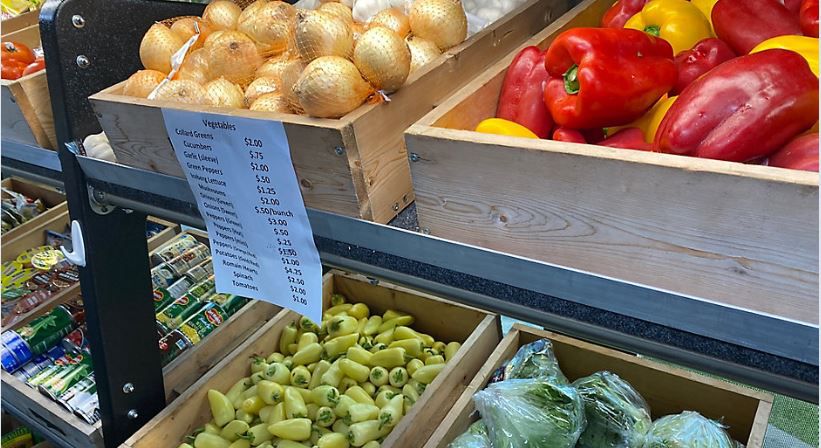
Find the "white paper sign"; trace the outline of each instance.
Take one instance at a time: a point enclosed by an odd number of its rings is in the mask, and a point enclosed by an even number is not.
[[[319,323],[322,315],[322,267],[291,160],[289,147],[283,125],[279,122],[170,109],[163,109],[166,128],[177,157],[196,198],[199,209],[206,223],[211,245],[217,291],[264,300],[298,312]]]

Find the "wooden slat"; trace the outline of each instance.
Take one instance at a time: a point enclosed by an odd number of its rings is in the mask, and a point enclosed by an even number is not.
[[[3,187],[24,195],[33,199],[40,199],[48,209],[36,217],[2,234],[2,241],[4,242],[13,240],[31,231],[43,222],[63,213],[67,212],[67,205],[65,195],[52,188],[36,184],[17,178],[7,178],[2,181]]]
[[[323,277],[323,299],[328,306],[331,294],[335,292],[347,295],[349,300],[365,302],[374,314],[391,308],[414,313],[418,319],[413,328],[428,332],[438,339],[462,335],[455,340],[463,341],[463,346],[448,366],[426,390],[414,407],[383,443],[384,447],[403,447],[420,446],[434,428],[421,422],[436,421],[446,413],[458,393],[472,377],[478,367],[491,352],[499,338],[499,321],[497,316],[471,308],[461,308],[451,302],[385,283],[373,285],[363,276],[332,270]],[[182,439],[211,418],[206,394],[209,389],[225,390],[250,373],[247,359],[253,355],[267,355],[276,349],[282,329],[298,318],[298,314],[284,309],[222,361],[190,387],[175,403],[165,409],[124,443],[122,447],[141,448],[178,445]],[[444,315],[452,319],[442,326],[438,317]]]
[[[437,236],[737,306],[814,324],[818,324],[818,174],[736,163],[540,140],[529,140],[468,132],[482,119],[493,116],[504,73],[515,53],[511,53],[463,88],[406,132],[407,145],[422,160],[412,164],[420,226]],[[607,0],[586,0],[526,43],[544,48],[561,32],[575,26],[594,26],[611,3]]]
[[[0,32],[4,35],[34,25],[38,25],[39,15],[39,9],[34,11],[30,11],[8,19],[2,20]]]
[[[496,368],[512,357],[521,346],[542,338],[550,339],[561,368],[569,380],[573,381],[601,370],[606,370],[615,373],[632,385],[645,399],[650,407],[653,418],[689,410],[694,410],[709,418],[722,421],[728,428],[730,435],[750,448],[762,448],[773,399],[771,395],[731,384],[726,382],[564,336],[515,323],[512,330],[502,341],[456,403],[450,413],[432,435],[424,448],[444,448],[478,418],[472,397],[475,392],[483,389]]]

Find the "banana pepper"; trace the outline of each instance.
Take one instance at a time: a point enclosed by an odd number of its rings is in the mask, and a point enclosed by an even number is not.
[[[813,73],[819,77],[819,39],[811,37],[792,35],[785,35],[774,37],[762,42],[750,51],[750,53],[755,53],[770,49],[776,48],[790,50],[795,52],[802,56],[808,63]]]
[[[677,54],[681,51],[689,49],[701,40],[712,36],[712,32],[710,22],[700,9],[690,2],[685,0],[652,0],[645,5],[642,10],[627,21],[625,28],[637,29],[659,37],[669,42],[673,48],[673,53]]]

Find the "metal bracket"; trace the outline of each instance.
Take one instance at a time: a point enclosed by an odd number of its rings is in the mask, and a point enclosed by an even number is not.
[[[105,196],[107,194],[103,191],[95,189],[92,185],[87,185],[89,201],[91,207],[94,212],[100,215],[106,215],[112,213],[116,208],[116,207],[108,203]]]

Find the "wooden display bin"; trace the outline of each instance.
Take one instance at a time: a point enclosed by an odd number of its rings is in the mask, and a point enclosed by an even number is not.
[[[411,163],[420,228],[435,236],[602,275],[813,324],[818,324],[819,233],[818,174],[763,166],[544,140],[534,140],[471,132],[481,120],[494,116],[504,75],[516,51],[512,51],[405,132],[408,151],[413,154]],[[524,44],[547,48],[556,36],[569,28],[597,26],[603,13],[612,5],[612,0],[586,0]]]
[[[266,302],[252,300],[238,311],[198,344],[184,352],[163,369],[164,383],[167,403],[171,403],[178,397],[193,383],[201,377],[270,319],[283,309]],[[9,373],[2,371],[2,382],[4,402],[25,403],[24,409],[18,409],[35,421],[40,422],[58,433],[73,446],[82,447],[104,447],[100,422],[90,425],[38,391],[28,386]],[[186,231],[204,243],[208,243],[206,234],[196,231]],[[152,244],[152,251],[160,247],[162,243]],[[56,304],[51,302],[49,309]],[[76,291],[79,295],[79,284]],[[170,237],[161,242],[169,241]]]
[[[37,227],[42,223],[48,221],[55,216],[65,213],[68,210],[65,195],[53,188],[33,183],[22,179],[11,177],[2,180],[2,187],[22,194],[33,199],[41,199],[47,210],[36,217],[6,232],[2,236],[2,241],[4,245],[25,234]]]
[[[0,120],[0,129],[5,139],[54,150],[57,141],[46,74],[45,69],[35,73],[24,76],[16,80],[0,80],[2,104],[2,116]],[[40,46],[39,26],[37,20],[39,11],[33,11],[3,22],[2,40],[21,42],[33,49]]]
[[[772,406],[773,396],[749,389],[625,353],[550,332],[519,324],[515,324],[505,337],[429,439],[424,448],[444,448],[479,418],[472,396],[478,391],[484,389],[493,372],[506,361],[510,360],[520,347],[543,338],[551,340],[560,367],[570,381],[604,370],[615,373],[632,385],[644,398],[650,407],[653,419],[687,410],[696,411],[707,417],[723,423],[732,437],[750,448],[762,448]]]
[[[45,235],[48,230],[60,233],[66,232],[70,221],[68,211],[64,210],[60,213],[51,215],[43,219],[37,218],[38,222],[35,226],[28,229],[26,233],[9,240],[4,239],[2,245],[2,262],[14,260],[25,250],[45,245],[46,241]],[[26,324],[35,318],[43,314],[55,306],[77,297],[81,294],[79,282],[51,296],[50,298],[16,320],[3,330],[14,329]],[[148,250],[152,251],[170,239],[180,231],[179,225],[153,217],[149,217],[147,220],[165,226],[164,230],[148,239]]]
[[[402,135],[405,129],[434,107],[443,99],[491,63],[509,52],[529,36],[541,29],[568,9],[569,0],[529,0],[521,6],[411,75],[405,85],[391,96],[391,102],[379,104],[366,104],[339,119],[318,119],[295,115],[220,109],[200,106],[192,107],[175,103],[122,96],[123,82],[89,97],[119,163],[179,177],[184,177],[169,140],[160,108],[172,108],[270,120],[280,120],[284,123],[294,165],[306,206],[349,216],[386,223],[414,199],[407,156]]]
[[[385,283],[373,284],[364,276],[332,271],[324,276],[323,298],[328,308],[332,293],[344,294],[349,300],[366,303],[372,313],[381,313],[390,308],[413,314],[416,318],[413,328],[434,336],[437,340],[462,342],[462,347],[403,419],[381,445],[386,448],[393,447],[398,448],[422,446],[435,427],[430,423],[441,421],[449,411],[452,405],[490,354],[500,338],[500,322],[497,315],[464,306],[405,288]],[[206,394],[209,389],[226,390],[249,373],[248,358],[256,354],[270,354],[277,346],[282,329],[299,317],[295,312],[284,310],[188,389],[175,403],[165,409],[124,443],[121,447],[138,448],[152,448],[162,446],[176,446],[188,435],[212,418]]]

